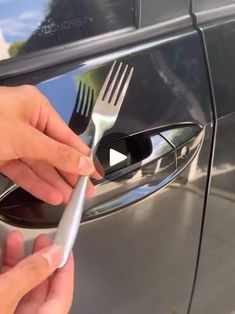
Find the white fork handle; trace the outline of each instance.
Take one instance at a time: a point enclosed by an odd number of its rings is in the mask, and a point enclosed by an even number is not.
[[[85,201],[86,197],[86,193],[89,180],[89,176],[81,176],[76,186],[73,191],[72,195],[65,209],[62,217],[59,223],[56,234],[54,239],[54,243],[62,247],[63,251],[63,258],[59,268],[63,267],[66,263],[72,250],[74,244],[76,239],[79,228],[84,206]]]

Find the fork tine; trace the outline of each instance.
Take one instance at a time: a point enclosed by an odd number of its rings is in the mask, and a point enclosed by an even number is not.
[[[94,99],[94,91],[91,87],[90,98],[89,105],[87,111],[87,116],[88,118],[91,114],[93,109]]]
[[[114,104],[116,104],[116,106],[120,109],[121,106],[123,101],[126,94],[126,92],[130,83],[134,68],[132,67],[127,78],[121,91],[120,95],[118,99],[114,101]],[[125,71],[124,71],[123,76],[124,78],[125,72],[126,71],[128,66],[127,65]],[[121,85],[120,82],[119,84]]]
[[[112,102],[115,106],[117,99],[117,97],[119,93],[124,77],[128,68],[128,65],[126,65],[121,77],[119,81],[118,86],[117,86],[114,94],[112,100]]]
[[[79,81],[79,83],[77,95],[75,104],[76,112],[79,112],[80,106],[80,102],[81,88],[81,81]]]
[[[89,86],[86,92],[86,94],[84,100],[84,116],[87,117],[87,111],[89,107],[89,103],[90,91],[90,86]]]
[[[120,63],[113,79],[108,89],[108,91],[106,95],[105,94],[105,99],[103,99],[109,102],[111,100],[111,96],[118,76],[122,66],[122,63]]]
[[[94,101],[94,91],[92,88],[91,93],[91,97],[89,111],[89,116],[92,112]]]
[[[112,100],[112,102],[115,106],[117,99],[118,95],[123,81],[127,70],[128,69],[128,65],[126,65],[121,77],[117,86],[114,94]]]
[[[81,81],[79,96],[79,104],[78,111],[76,111],[80,114],[81,114],[83,106],[82,101],[82,96],[84,91],[84,87],[82,82]]]
[[[84,115],[86,107],[85,99],[86,85],[84,82],[82,93],[80,104],[80,109],[81,107],[80,114],[83,116]]]
[[[116,59],[113,63],[111,68],[108,74],[104,83],[103,84],[99,94],[99,99],[103,99],[105,92],[109,82],[111,76],[115,66],[116,62]]]
[[[91,96],[90,89],[90,85],[88,88],[86,102],[86,106],[85,115],[87,118],[89,111],[89,109],[91,105],[91,100],[90,102],[91,98],[90,100]]]

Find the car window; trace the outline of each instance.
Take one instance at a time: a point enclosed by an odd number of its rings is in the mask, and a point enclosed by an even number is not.
[[[134,25],[135,16],[134,7],[134,0],[29,0],[0,0],[0,60],[6,59],[27,53],[70,43],[83,39],[132,26]]]

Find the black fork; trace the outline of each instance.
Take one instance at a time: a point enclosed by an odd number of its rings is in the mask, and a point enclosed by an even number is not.
[[[71,118],[69,122],[69,127],[73,129],[77,134],[82,134],[86,129],[89,123],[91,117],[94,101],[94,90],[89,86],[85,83],[82,83],[80,80],[79,84],[78,91],[75,104]]]

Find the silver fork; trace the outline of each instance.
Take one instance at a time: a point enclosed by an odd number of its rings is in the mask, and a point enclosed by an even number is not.
[[[117,70],[114,70],[116,66],[116,60],[112,66],[101,89],[93,110],[92,118],[95,128],[94,138],[90,152],[90,157],[93,158],[96,151],[96,146],[103,136],[104,132],[113,127],[115,123],[132,77],[133,72],[133,68],[129,69],[128,64],[122,70],[122,63],[119,64]],[[59,267],[63,267],[67,261],[77,236],[84,206],[87,187],[89,180],[89,176],[81,176],[78,181],[78,182],[66,207],[57,229],[57,231],[53,242],[63,248],[63,258]]]

